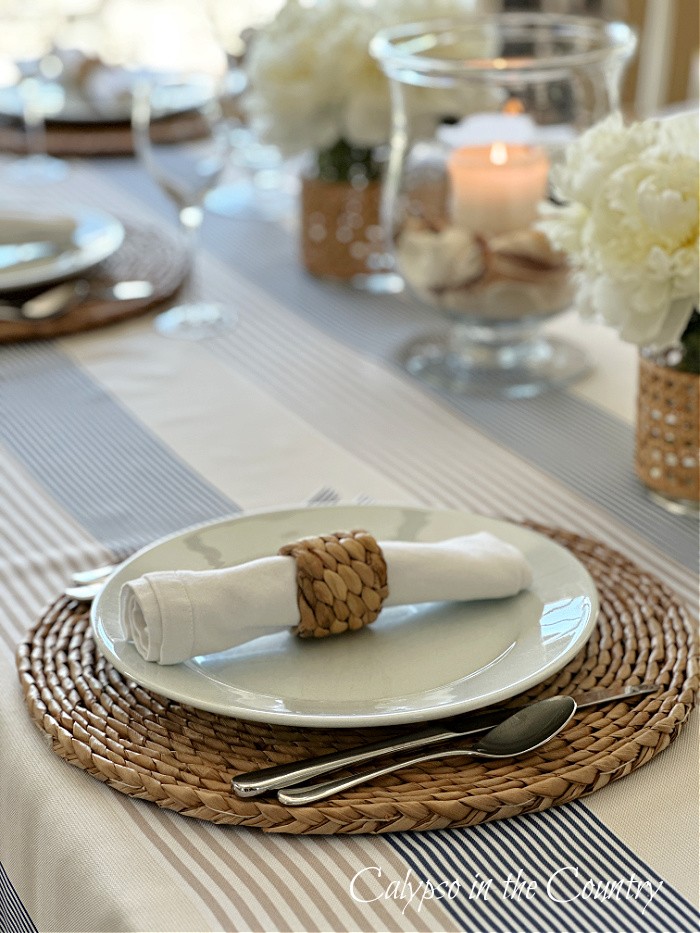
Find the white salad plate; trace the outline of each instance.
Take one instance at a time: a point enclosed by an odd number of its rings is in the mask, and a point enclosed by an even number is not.
[[[128,123],[131,118],[131,94],[124,93],[94,97],[83,95],[71,87],[64,88],[64,95],[61,107],[50,114],[50,118],[54,123],[85,124],[98,124]],[[158,113],[157,117],[169,115],[169,113]]]
[[[19,209],[13,210],[0,211],[0,292],[16,290],[49,283],[79,274],[99,263],[115,252],[123,242],[124,228],[120,222],[108,214],[92,209],[65,210],[59,215],[51,216]]]
[[[92,605],[92,630],[100,650],[123,675],[161,695],[184,704],[241,719],[306,727],[361,727],[424,721],[476,709],[507,699],[543,681],[563,667],[586,643],[596,622],[599,604],[595,586],[586,569],[570,552],[543,535],[511,523],[462,512],[436,511],[390,506],[334,506],[253,513],[196,527],[163,539],[133,555],[114,572]],[[399,606],[385,609],[372,625],[356,633],[319,640],[300,640],[287,631],[262,637],[227,651],[167,667],[143,660],[124,634],[118,607],[121,585],[147,572],[176,569],[203,570],[220,568],[275,554],[282,545],[304,536],[358,528],[369,530],[378,540],[435,541],[486,530],[521,549],[535,573],[532,587],[514,597],[487,601]]]
[[[77,89],[54,82],[45,86],[43,90],[42,105],[46,119],[56,123],[110,124],[130,121],[131,102],[130,97],[115,95],[102,98],[94,98],[80,93]],[[0,116],[16,119],[22,119],[24,106],[20,89],[16,86],[0,88]]]
[[[96,85],[92,92],[82,91],[69,82],[63,83],[56,82],[48,83],[43,88],[42,105],[45,118],[55,124],[85,124],[87,129],[91,124],[98,127],[102,124],[129,123],[131,119],[132,98],[133,88],[140,80],[147,80],[154,77],[150,72],[103,67],[99,70]],[[180,115],[202,104],[207,97],[201,92],[183,82],[168,95],[161,94],[153,108],[153,119],[159,119]],[[23,118],[24,104],[20,87],[16,86],[0,87],[0,116],[19,120]]]

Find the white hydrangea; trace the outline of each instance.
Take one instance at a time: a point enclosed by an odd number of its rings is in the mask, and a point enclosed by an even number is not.
[[[390,134],[390,103],[388,82],[369,52],[370,39],[381,29],[393,25],[443,17],[464,16],[475,8],[472,0],[303,0],[287,0],[275,20],[257,34],[251,48],[246,67],[251,84],[245,107],[254,128],[264,140],[278,146],[288,156],[307,149],[323,149],[343,138],[352,145],[371,147],[387,142]],[[477,39],[474,55],[484,53],[484,43]]]
[[[567,252],[578,272],[578,308],[584,316],[595,317],[616,328],[623,340],[642,346],[661,348],[678,342],[698,300],[699,256],[698,223],[698,114],[683,114],[667,120],[652,120],[625,126],[619,116],[610,116],[585,133],[569,147],[565,164],[555,173],[555,185],[564,205],[544,207],[541,227],[555,247]]]

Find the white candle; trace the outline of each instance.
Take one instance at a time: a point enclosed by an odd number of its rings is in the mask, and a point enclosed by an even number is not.
[[[528,227],[536,219],[538,203],[546,196],[549,161],[544,151],[537,147],[496,142],[489,146],[471,146],[458,149],[451,154],[448,164],[452,190],[452,221],[459,227],[487,235],[496,235]]]

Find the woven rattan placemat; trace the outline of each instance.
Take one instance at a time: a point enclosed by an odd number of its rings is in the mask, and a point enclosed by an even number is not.
[[[46,149],[49,154],[59,157],[130,156],[134,152],[130,123],[49,123],[46,127]],[[198,113],[189,112],[158,120],[154,124],[153,138],[159,143],[172,143],[197,138],[203,131],[202,119]],[[26,134],[20,123],[13,121],[0,122],[0,151],[22,154],[26,152]]]
[[[130,280],[146,280],[152,284],[153,291],[149,298],[117,301],[88,298],[59,317],[36,322],[16,321],[10,322],[0,321],[0,343],[53,338],[106,326],[142,314],[173,296],[181,284],[188,269],[184,250],[171,235],[156,227],[142,227],[126,226],[126,235],[120,248],[104,261],[84,275],[97,289]],[[23,300],[26,296],[12,296],[12,300]]]
[[[280,727],[225,718],[169,701],[126,681],[97,651],[89,629],[88,607],[62,597],[46,613],[18,648],[18,670],[29,712],[58,755],[121,792],[199,819],[296,834],[371,833],[424,830],[476,824],[558,805],[591,793],[641,766],[665,749],[679,732],[694,703],[698,680],[694,622],[664,584],[603,544],[568,533],[536,527],[569,548],[588,567],[600,592],[600,620],[588,644],[560,673],[525,695],[526,699],[605,686],[655,681],[661,691],[630,702],[580,710],[561,735],[529,756],[503,761],[448,759],[406,769],[312,806],[286,808],[274,796],[240,799],[230,791],[231,777],[241,772],[345,748],[403,730],[321,730]]]

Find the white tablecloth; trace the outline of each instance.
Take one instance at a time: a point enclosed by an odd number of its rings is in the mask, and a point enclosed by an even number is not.
[[[0,929],[32,928],[12,897],[17,896],[41,931],[232,930],[604,930],[685,931],[697,928],[697,728],[691,721],[674,745],[637,772],[582,801],[544,813],[469,829],[378,837],[288,837],[194,821],[123,796],[54,756],[24,710],[13,654],[25,631],[67,582],[71,570],[97,565],[189,524],[245,510],[323,501],[401,503],[536,520],[600,538],[663,579],[691,605],[697,598],[697,523],[671,516],[650,502],[632,475],[635,352],[607,331],[564,314],[550,328],[587,347],[598,363],[594,374],[572,390],[522,402],[450,399],[428,391],[399,369],[391,356],[402,341],[436,324],[430,312],[407,297],[372,297],[312,280],[300,272],[294,240],[284,225],[207,216],[201,279],[205,293],[237,309],[239,326],[215,339],[194,343],[166,339],[153,332],[151,318],[52,342],[0,347],[0,494],[2,498],[0,656],[0,855],[7,881],[0,875]],[[67,183],[36,193],[55,209],[74,204],[98,205],[132,221],[172,224],[172,211],[153,185],[130,160],[75,166]],[[583,895],[587,879],[604,882],[630,878],[626,896],[600,901]],[[504,899],[503,883],[519,876],[537,882],[530,898]],[[424,898],[427,883],[460,882],[455,898]],[[490,896],[469,898],[473,884],[490,879]],[[575,886],[567,902],[557,884],[565,875]]]

